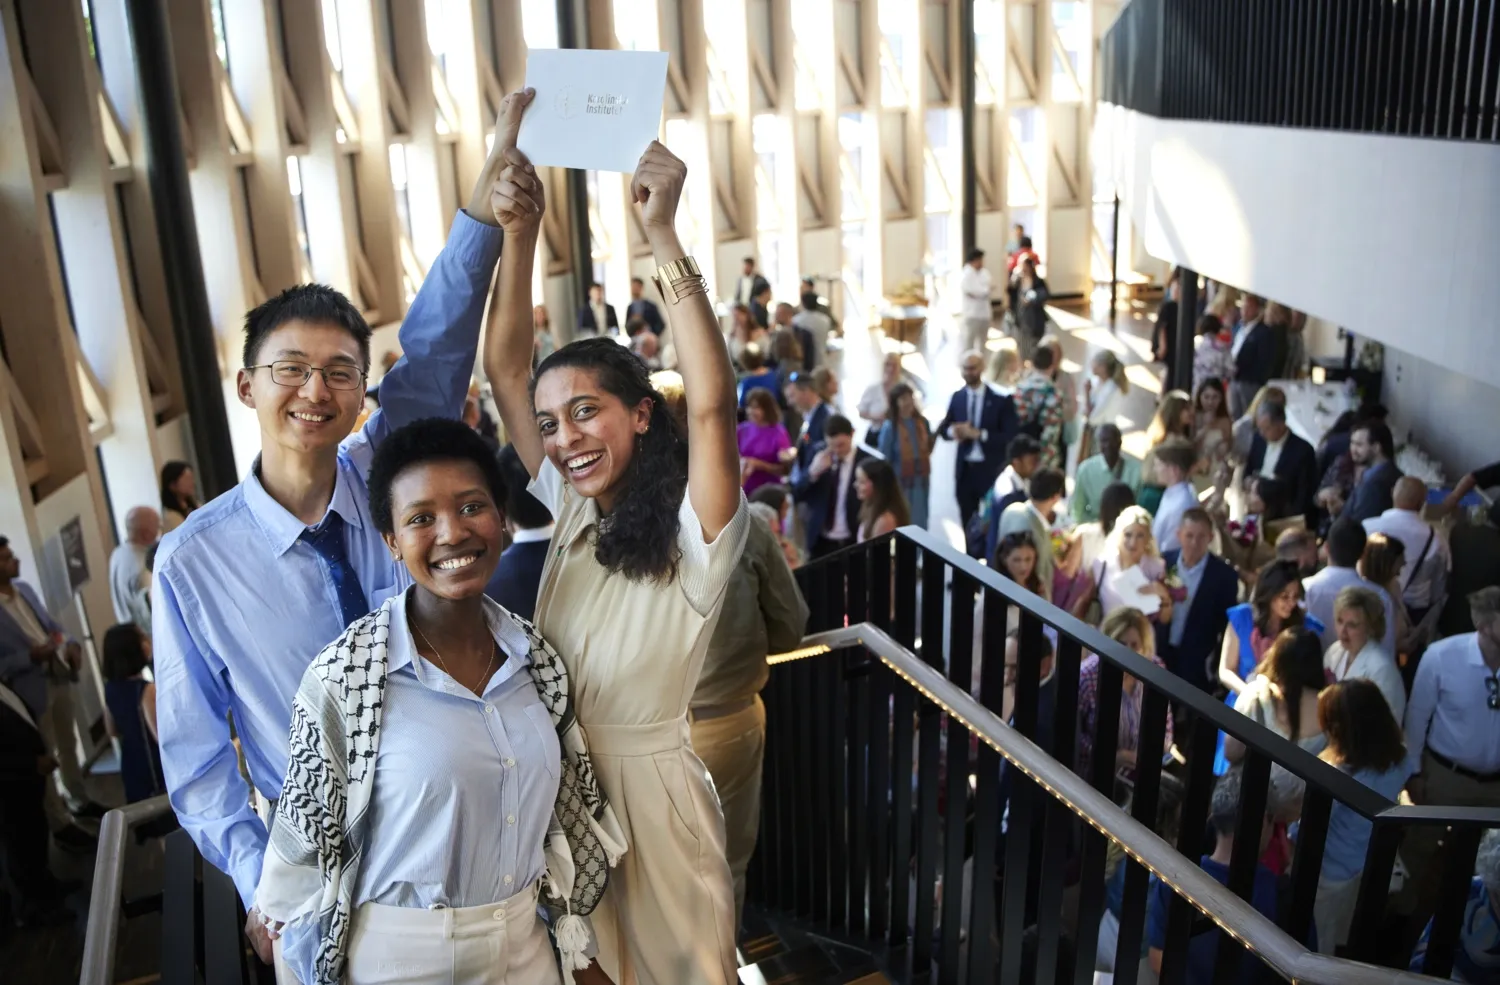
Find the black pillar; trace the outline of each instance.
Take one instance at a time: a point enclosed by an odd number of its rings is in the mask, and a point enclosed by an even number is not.
[[[1179,292],[1178,317],[1174,350],[1174,379],[1179,389],[1191,391],[1196,323],[1197,319],[1199,278],[1196,272],[1184,267],[1179,269]]]
[[[566,169],[565,178],[568,215],[568,253],[573,276],[573,300],[576,305],[584,305],[593,276],[591,240],[586,175],[582,169]],[[559,48],[580,49],[589,48],[587,20],[582,0],[556,0]],[[571,340],[575,321],[573,311],[568,311],[560,321],[554,318],[554,332],[560,323],[564,330],[563,341]],[[600,326],[600,335],[604,334],[604,326]]]
[[[223,395],[214,328],[204,279],[181,126],[180,104],[171,39],[164,0],[127,0],[126,9],[139,86],[147,171],[168,293],[181,377],[201,488],[209,498],[228,490],[238,482]]]
[[[977,168],[975,138],[976,96],[976,55],[974,13],[974,0],[958,0],[958,58],[957,73],[960,85],[961,129],[961,236],[964,261],[977,246]]]
[[[1112,329],[1116,326],[1117,310],[1118,278],[1118,240],[1120,205],[1120,198],[1116,191],[1113,202],[1111,234],[1110,279],[1109,308],[1109,324]]]

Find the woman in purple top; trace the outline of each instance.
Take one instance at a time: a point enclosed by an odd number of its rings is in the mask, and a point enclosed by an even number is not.
[[[745,397],[747,419],[738,425],[737,437],[741,463],[742,486],[747,496],[762,486],[780,481],[788,471],[790,458],[782,454],[792,449],[791,442],[781,420],[781,413],[772,393],[765,388],[757,387],[750,390]]]

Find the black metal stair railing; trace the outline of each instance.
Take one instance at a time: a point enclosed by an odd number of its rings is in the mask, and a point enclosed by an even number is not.
[[[1500,1],[1488,0],[1244,0],[1216,3],[1195,0],[1130,0],[1102,41],[1102,97],[1106,102],[1166,118],[1481,141],[1500,142]]]
[[[788,915],[879,952],[899,979],[945,982],[1019,982],[1025,933],[1032,924],[1036,981],[1055,980],[1065,883],[1076,882],[1077,912],[1071,947],[1079,983],[1089,983],[1105,901],[1106,863],[1112,841],[1127,853],[1117,954],[1142,954],[1149,877],[1154,873],[1176,893],[1167,914],[1162,983],[1184,982],[1188,947],[1206,915],[1230,933],[1219,946],[1215,980],[1230,981],[1247,948],[1282,977],[1315,985],[1431,981],[1427,977],[1356,962],[1376,959],[1397,848],[1404,833],[1417,825],[1452,828],[1440,878],[1445,888],[1467,886],[1483,831],[1500,825],[1500,810],[1397,807],[1362,784],[917,528],[905,528],[809,565],[797,573],[812,614],[804,650],[775,657],[765,697],[768,723],[760,842],[749,873],[749,901],[770,912]],[[1279,765],[1307,783],[1287,902],[1278,927],[1249,907],[1258,853],[1236,852],[1226,888],[1198,868],[1212,790],[1214,749],[1220,729],[1247,745],[1236,845],[1258,846],[1272,767]],[[1331,809],[1338,801],[1374,822],[1346,959],[1311,953],[1298,942],[1307,940]],[[1163,781],[1161,757],[1139,757],[1129,811],[1115,806],[1115,755],[1125,673],[1143,687],[1139,748],[1161,748],[1170,709],[1181,710],[1175,743],[1185,754],[1179,840],[1172,846],[1153,833]],[[1074,771],[1079,675],[1085,651],[1101,656],[1093,768],[1086,777]],[[1466,894],[1444,892],[1438,905],[1425,972],[1440,978],[1449,973]],[[1007,607],[1020,609],[1013,726],[1001,721]],[[1044,709],[1038,663],[1045,625],[1057,632],[1054,697]],[[1136,964],[1122,960],[1115,969],[1120,985],[1135,982]],[[1053,712],[1050,739],[1037,730],[1042,710]],[[1001,833],[1002,785],[1008,788],[1008,828]],[[971,901],[963,893],[965,867],[973,870]],[[975,601],[983,596],[982,624],[975,625]]]

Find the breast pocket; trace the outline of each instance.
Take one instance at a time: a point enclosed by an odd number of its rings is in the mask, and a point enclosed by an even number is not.
[[[559,778],[561,770],[561,751],[560,742],[551,715],[541,703],[538,701],[526,707],[526,715],[534,734],[527,738],[537,744],[538,755],[552,778]]]

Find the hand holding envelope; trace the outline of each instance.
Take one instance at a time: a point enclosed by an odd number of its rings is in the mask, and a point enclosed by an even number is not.
[[[505,165],[491,192],[491,207],[496,220],[507,235],[516,236],[538,228],[545,208],[545,193],[544,186],[533,166],[514,145],[527,107],[534,101],[534,90],[526,89],[505,96],[497,113],[495,150]]]

